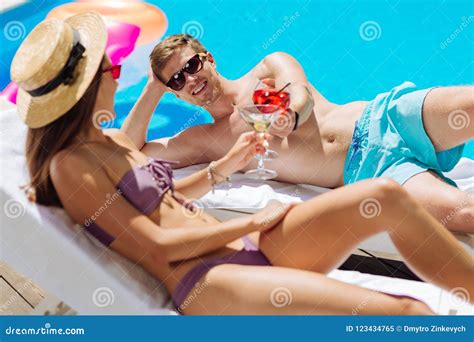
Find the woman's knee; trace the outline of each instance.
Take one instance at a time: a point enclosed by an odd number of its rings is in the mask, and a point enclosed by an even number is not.
[[[375,190],[382,199],[385,198],[389,199],[395,196],[397,196],[404,192],[404,190],[400,184],[393,180],[389,178],[378,178],[374,180],[374,184]]]
[[[373,219],[377,218],[379,220],[373,220],[374,223],[384,223],[382,224],[377,224],[377,227],[388,228],[385,226],[395,220],[398,222],[400,215],[404,215],[408,211],[412,211],[418,207],[419,205],[409,193],[398,183],[388,178],[379,178],[371,181],[371,190],[366,198],[363,199],[359,207],[362,216]],[[363,216],[366,212],[369,216]]]
[[[372,190],[374,195],[374,198],[380,201],[381,206],[385,206],[388,208],[393,208],[397,207],[401,204],[413,201],[411,197],[408,193],[400,184],[393,180],[388,178],[379,178],[374,180],[373,181],[373,186]]]

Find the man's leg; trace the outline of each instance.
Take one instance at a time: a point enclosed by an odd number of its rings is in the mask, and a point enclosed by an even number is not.
[[[415,198],[436,218],[445,226],[450,230],[454,231],[474,233],[474,195],[466,193],[446,183],[439,178],[432,172],[423,172],[412,177],[402,186]]]
[[[456,87],[447,87],[435,88],[428,93],[423,104],[423,122],[425,129],[437,152],[446,150],[462,144],[470,139],[474,138],[474,86],[458,86]]]

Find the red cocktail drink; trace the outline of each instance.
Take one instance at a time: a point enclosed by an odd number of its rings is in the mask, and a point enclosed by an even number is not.
[[[282,109],[287,109],[290,103],[290,93],[283,91],[278,92],[276,89],[258,89],[254,91],[252,98],[255,105],[271,105],[280,107]],[[263,106],[262,109],[267,107]],[[271,106],[267,108],[272,108]]]

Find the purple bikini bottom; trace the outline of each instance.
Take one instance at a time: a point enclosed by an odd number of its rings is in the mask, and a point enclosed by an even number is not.
[[[258,266],[271,266],[271,263],[252,241],[246,236],[242,238],[244,245],[244,249],[218,258],[206,260],[202,260],[201,263],[193,268],[183,277],[172,295],[172,299],[176,309],[181,314],[183,309],[187,304],[187,302],[192,300],[195,296],[198,296],[199,292],[205,288],[205,284],[198,284],[198,282],[206,272],[207,272],[213,267],[224,264],[234,264]],[[189,293],[194,289],[193,294]]]

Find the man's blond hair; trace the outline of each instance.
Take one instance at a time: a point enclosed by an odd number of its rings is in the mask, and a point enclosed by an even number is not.
[[[186,34],[176,34],[168,37],[156,45],[150,55],[150,60],[152,69],[155,74],[158,77],[166,64],[171,58],[174,52],[179,49],[189,46],[191,48],[197,53],[207,53],[207,49],[196,39],[190,35]]]

